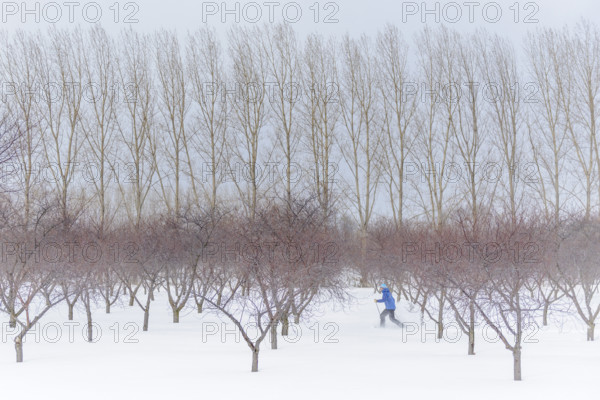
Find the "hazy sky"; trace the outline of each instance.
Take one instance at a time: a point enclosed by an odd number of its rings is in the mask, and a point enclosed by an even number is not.
[[[472,30],[480,26],[502,32],[518,41],[526,30],[545,25],[558,26],[568,23],[572,24],[583,17],[593,19],[600,14],[600,2],[593,0],[540,0],[533,2],[525,0],[469,1],[444,1],[350,0],[338,1],[321,0],[273,1],[265,0],[251,1],[141,0],[131,2],[126,0],[67,1],[1,1],[2,24],[5,29],[11,30],[19,28],[34,29],[51,25],[54,20],[58,26],[76,25],[87,26],[98,20],[109,30],[118,30],[126,26],[132,26],[136,29],[147,31],[160,27],[170,28],[185,31],[207,24],[224,31],[231,25],[288,21],[294,24],[301,33],[316,31],[341,34],[348,32],[352,34],[373,33],[383,24],[392,22],[402,27],[409,36],[426,24],[432,26],[444,22],[461,30]]]

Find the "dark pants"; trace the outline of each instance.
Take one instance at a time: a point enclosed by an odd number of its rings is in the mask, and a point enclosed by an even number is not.
[[[385,317],[389,315],[390,320],[398,326],[401,327],[402,325],[403,324],[394,317],[395,310],[389,309],[385,309],[380,315],[380,326],[383,327],[385,326]]]

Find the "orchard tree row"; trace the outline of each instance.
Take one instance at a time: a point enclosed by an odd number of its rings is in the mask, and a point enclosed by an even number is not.
[[[476,228],[468,214],[457,211],[441,229],[423,223],[411,223],[397,229],[392,218],[380,218],[368,232],[366,252],[362,246],[363,237],[356,227],[323,214],[316,197],[287,201],[276,199],[258,208],[252,218],[241,209],[187,209],[176,217],[158,214],[137,226],[124,224],[98,235],[97,226],[81,218],[66,229],[58,203],[46,204],[26,230],[17,215],[5,210],[2,214],[0,273],[0,309],[18,334],[14,338],[18,363],[23,361],[23,339],[55,305],[62,304],[70,321],[76,312],[86,312],[89,342],[93,342],[93,311],[102,306],[107,314],[115,307],[128,306],[138,310],[144,332],[151,327],[151,309],[157,292],[164,292],[172,313],[173,323],[179,323],[182,310],[216,313],[230,319],[252,351],[252,371],[257,371],[260,346],[266,339],[277,350],[278,335],[288,336],[290,325],[309,320],[323,302],[348,302],[351,297],[348,289],[364,280],[374,287],[385,281],[396,294],[399,306],[419,309],[423,323],[433,320],[440,340],[448,323],[456,324],[468,337],[468,355],[475,355],[476,326],[484,324],[491,328],[514,357],[514,379],[521,380],[521,357],[526,331],[533,326],[547,326],[550,321],[576,317],[587,327],[586,340],[593,341],[600,308],[600,269],[596,263],[600,254],[600,222],[577,217],[558,223],[539,216],[520,216],[514,221],[509,212],[488,214]],[[259,329],[258,337],[249,333],[248,329]]]

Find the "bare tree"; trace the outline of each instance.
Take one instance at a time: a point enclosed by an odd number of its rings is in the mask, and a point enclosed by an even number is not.
[[[190,152],[190,145],[187,114],[189,109],[189,83],[186,78],[185,63],[177,36],[175,32],[160,31],[155,37],[156,72],[158,77],[158,90],[160,102],[157,107],[162,115],[162,123],[158,124],[162,133],[156,140],[160,143],[156,156],[164,159],[166,170],[162,171],[158,167],[156,171],[161,194],[168,211],[174,216],[178,215],[181,209],[182,187],[182,174],[192,172],[192,156]],[[192,179],[191,186],[195,190],[195,183]],[[154,160],[157,165],[162,164],[158,160]]]
[[[303,120],[307,135],[305,147],[309,150],[314,188],[312,192],[316,193],[323,212],[329,216],[335,204],[334,192],[335,176],[339,169],[333,154],[336,140],[336,127],[340,118],[339,95],[339,86],[336,80],[336,57],[330,56],[336,53],[336,44],[332,39],[326,40],[321,36],[314,34],[308,37],[304,45],[302,83],[303,81]]]
[[[115,145],[117,140],[116,109],[120,100],[120,91],[116,69],[116,47],[113,41],[102,28],[97,27],[86,34],[86,42],[89,46],[89,51],[83,52],[84,106],[81,119],[81,126],[87,145],[85,158],[87,162],[83,169],[85,184],[93,186],[97,207],[96,216],[98,236],[102,237],[107,228],[108,230],[116,212],[110,209],[111,182],[119,178],[118,171],[112,170],[115,166],[116,156]]]
[[[37,325],[47,312],[57,304],[61,302],[64,297],[62,291],[54,290],[56,277],[60,275],[60,270],[56,267],[65,261],[64,256],[57,262],[50,262],[44,257],[40,257],[40,249],[56,240],[52,230],[58,225],[62,228],[60,217],[56,223],[51,216],[53,208],[49,205],[40,207],[41,211],[34,220],[31,229],[25,230],[21,227],[5,225],[2,234],[5,243],[10,244],[5,251],[0,273],[0,310],[8,315],[12,324],[17,328],[14,338],[17,362],[23,362],[23,347],[24,339],[28,332]]]
[[[345,127],[344,135],[339,137],[339,149],[349,169],[350,180],[347,190],[348,199],[356,215],[361,237],[362,259],[366,256],[367,233],[373,212],[381,171],[379,159],[382,143],[381,124],[376,120],[376,116],[380,109],[380,104],[377,87],[377,72],[371,43],[368,37],[364,36],[357,40],[345,36],[341,46],[341,58],[338,80],[340,84],[340,99],[341,119]],[[361,270],[361,286],[368,286],[367,271]]]
[[[600,300],[597,295],[600,288],[600,274],[597,267],[599,231],[597,221],[588,221],[585,215],[583,221],[577,220],[573,223],[568,224],[557,231],[555,255],[549,262],[554,261],[557,273],[553,282],[571,302],[580,318],[587,325],[587,341],[593,341],[595,333],[595,323],[600,313]]]
[[[242,176],[235,176],[234,181],[244,208],[251,217],[255,215],[259,199],[259,185],[264,182],[264,172],[259,164],[261,158],[259,151],[264,144],[264,130],[269,113],[268,100],[264,87],[267,81],[267,72],[266,61],[262,55],[261,43],[263,39],[261,31],[257,29],[235,28],[229,33],[229,41],[232,69],[231,76],[234,80],[233,99],[229,96],[228,101],[232,101],[232,108],[233,120],[231,125],[233,138],[230,142],[230,151],[243,165],[243,170]],[[234,160],[230,159],[230,170]],[[265,159],[268,160],[271,155],[267,154]]]
[[[118,69],[120,81],[124,83],[122,89],[122,106],[119,111],[118,128],[121,143],[125,154],[120,154],[124,172],[117,181],[129,222],[138,228],[141,224],[148,196],[154,183],[154,178],[157,168],[155,161],[156,148],[157,144],[154,120],[155,116],[155,101],[153,89],[148,39],[141,35],[130,30],[123,33],[121,37],[121,46],[119,50]],[[119,165],[114,165],[112,169],[117,169]]]
[[[482,271],[485,275],[485,285],[474,294],[463,291],[474,303],[478,312],[486,323],[498,336],[507,349],[511,351],[513,358],[513,375],[515,381],[520,381],[522,377],[522,348],[526,333],[529,328],[536,325],[536,316],[540,308],[537,297],[532,297],[526,289],[526,285],[535,273],[536,267],[542,260],[539,255],[528,251],[514,253],[506,257],[502,255],[500,250],[490,250],[485,246],[477,246],[476,252],[478,259],[482,261]],[[543,241],[542,234],[544,226],[536,226],[535,222],[527,222],[520,218],[514,221],[512,213],[508,212],[504,217],[500,216],[495,220],[490,221],[489,240],[484,239],[483,235],[476,239],[472,238],[471,243],[501,243],[507,248],[529,249],[529,246],[539,246]]]
[[[426,187],[417,191],[420,201],[428,222],[435,228],[441,228],[444,224],[453,207],[452,200],[448,191],[452,178],[452,168],[455,164],[453,148],[453,134],[457,117],[458,106],[456,88],[456,82],[459,78],[459,69],[457,57],[457,43],[460,39],[459,34],[443,27],[436,32],[426,29],[421,33],[418,43],[418,50],[420,55],[419,64],[423,71],[426,90],[424,99],[420,103],[420,111],[418,119],[418,126],[419,132],[415,152],[421,159],[425,160],[420,167],[420,180],[424,181]]]
[[[223,91],[227,89],[225,64],[223,58],[222,47],[214,31],[207,29],[200,29],[189,36],[186,54],[186,59],[192,94],[196,107],[197,132],[192,136],[195,150],[204,157],[202,167],[203,172],[201,177],[195,176],[194,169],[190,164],[190,171],[192,190],[196,198],[196,203],[200,201],[196,186],[198,182],[205,190],[206,196],[212,208],[216,208],[218,200],[218,190],[223,178],[223,169],[226,162],[225,158],[228,121],[229,101]],[[186,152],[192,151],[186,147]]]
[[[539,195],[547,218],[552,216],[557,224],[560,220],[560,214],[564,200],[560,198],[564,191],[564,173],[567,153],[569,149],[568,121],[572,119],[569,111],[572,107],[571,82],[569,69],[563,64],[566,54],[563,48],[564,44],[558,32],[546,31],[540,32],[535,36],[531,35],[528,49],[531,67],[540,92],[541,101],[531,104],[535,111],[531,114],[532,120],[529,126],[529,138],[536,168],[536,179],[532,182],[536,187],[536,191]],[[584,171],[588,169],[584,160]]]
[[[81,149],[83,140],[81,133],[81,114],[83,103],[83,96],[82,83],[84,79],[83,61],[84,47],[83,34],[79,29],[72,32],[64,31],[50,30],[48,40],[40,46],[40,56],[38,60],[38,77],[43,82],[39,112],[42,118],[43,141],[45,157],[60,204],[63,222],[67,228],[77,217],[81,210],[76,208],[82,206],[81,202],[69,204],[71,190],[74,186],[77,173],[79,169],[79,153]]]
[[[596,202],[600,200],[600,185],[597,181],[600,177],[600,147],[597,136],[599,125],[598,117],[600,110],[600,47],[599,43],[600,33],[597,26],[583,20],[578,24],[566,43],[563,42],[567,55],[564,59],[573,60],[572,68],[568,68],[569,72],[568,76],[573,80],[572,86],[564,88],[565,92],[570,89],[575,94],[571,108],[564,110],[568,113],[568,130],[573,143],[579,172],[585,176],[585,184],[584,188],[586,217],[589,217],[592,211],[592,193],[595,186],[598,196]],[[565,98],[570,93],[564,93]]]
[[[502,175],[498,182],[502,192],[493,197],[501,202],[500,207],[509,210],[513,220],[516,220],[523,202],[523,196],[522,183],[519,179],[519,167],[525,160],[522,150],[524,146],[524,135],[523,128],[525,117],[524,105],[535,100],[535,85],[522,88],[524,92],[515,89],[515,85],[519,85],[519,72],[517,68],[515,52],[508,41],[498,36],[494,36],[487,39],[483,45],[485,50],[482,54],[482,71],[485,81],[493,85],[490,97],[491,112],[490,131],[493,145],[498,149],[502,162]]]
[[[157,220],[146,223],[142,226],[126,229],[121,232],[120,243],[124,243],[119,259],[120,267],[115,269],[124,286],[130,294],[130,299],[136,303],[144,313],[142,330],[148,332],[151,303],[154,299],[154,292],[163,285],[164,276],[163,272],[173,255],[175,243],[172,230],[161,221]],[[170,233],[166,237],[162,236],[166,232]],[[139,287],[143,288],[143,293],[139,292]]]
[[[419,98],[415,94],[414,90],[418,88],[418,83],[410,81],[407,65],[408,55],[408,47],[397,27],[388,24],[377,38],[377,48],[381,58],[379,65],[380,88],[383,100],[383,111],[384,139],[386,151],[383,152],[382,162],[389,193],[392,213],[396,226],[401,229],[404,220],[405,198],[405,172],[406,162],[414,142],[414,119]]]
[[[283,155],[285,164],[284,189],[286,204],[291,204],[293,186],[298,183],[299,166],[297,154],[300,138],[298,112],[300,96],[303,96],[300,75],[299,44],[295,33],[291,26],[286,24],[279,24],[272,28],[266,27],[262,44],[267,66],[268,94],[273,116],[275,132],[275,143]]]
[[[16,184],[17,189],[22,189],[21,211],[23,215],[23,222],[26,228],[33,219],[31,215],[35,194],[36,183],[40,176],[36,173],[41,154],[39,150],[41,142],[41,118],[38,113],[39,89],[35,87],[35,83],[38,78],[35,60],[39,58],[39,43],[33,35],[29,35],[20,30],[13,36],[6,35],[2,37],[2,50],[0,54],[1,65],[3,75],[12,87],[13,91],[10,98],[2,99],[6,104],[7,112],[15,121],[18,159],[14,160],[15,164],[12,169],[18,179],[10,180]]]

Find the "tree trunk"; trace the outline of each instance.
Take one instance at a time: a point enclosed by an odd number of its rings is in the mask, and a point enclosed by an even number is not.
[[[68,303],[68,320],[71,321],[73,320],[74,316],[74,308],[75,302],[71,303]]]
[[[203,311],[203,303],[204,299],[203,299],[199,302],[197,302],[197,311],[198,313],[202,313]]]
[[[259,352],[259,348],[255,348],[252,352],[252,367],[251,372],[258,372],[258,362]]]
[[[131,307],[134,306],[135,300],[135,294],[132,292],[130,292],[129,306]]]
[[[271,331],[270,333],[271,349],[277,349],[277,324],[273,324],[270,330]]]
[[[174,310],[173,308],[173,323],[179,323],[179,320],[180,310],[175,308]]]
[[[469,331],[469,336],[468,351],[468,355],[475,355],[474,346],[475,348],[475,335],[474,328],[473,330],[470,326]]]
[[[442,290],[442,293],[440,294],[439,305],[438,315],[437,330],[437,338],[439,339],[443,339],[443,328],[444,330],[443,319],[444,304],[445,296],[445,290]]]
[[[439,339],[443,339],[443,331],[444,327],[443,322],[440,318],[437,323],[437,338]]]
[[[588,324],[587,335],[587,341],[594,341],[595,323],[592,322]]]
[[[106,300],[105,305],[105,312],[106,314],[110,314],[111,310],[111,305],[109,300]]]
[[[469,311],[470,315],[469,316],[470,320],[469,321],[469,338],[468,351],[468,355],[475,355],[474,349],[475,345],[475,307],[473,302],[471,300],[469,307]]]
[[[365,288],[370,286],[365,266],[366,262],[367,235],[366,230],[363,225],[360,232],[361,238],[361,266],[359,287]]]
[[[149,306],[148,304],[144,311],[143,332],[144,331],[148,331],[149,319]]]
[[[87,327],[87,341],[91,343],[93,342],[93,325],[91,309],[89,304],[86,304]]]
[[[149,315],[151,303],[151,292],[147,294],[146,304],[144,310],[144,316],[143,331],[148,331],[149,321]]]
[[[11,328],[15,328],[16,326],[16,319],[15,315],[11,313],[9,319],[9,327]]]
[[[547,300],[544,304],[543,313],[543,326],[547,326],[548,324],[548,312],[550,303]]]
[[[282,317],[282,333],[281,331],[282,336],[288,336],[289,328],[289,317],[288,313],[284,313]]]
[[[521,350],[520,345],[516,345],[514,350],[513,350],[514,372],[514,380],[517,381],[521,381],[522,379],[521,362]]]
[[[23,361],[23,349],[22,336],[21,338],[20,336],[15,339],[16,359],[17,364],[18,363],[22,363]]]

